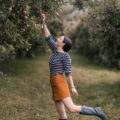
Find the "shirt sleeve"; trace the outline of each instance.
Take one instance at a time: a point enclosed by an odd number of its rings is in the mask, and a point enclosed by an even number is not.
[[[65,54],[64,58],[63,59],[63,63],[66,77],[67,77],[71,75],[72,75],[71,66],[71,59],[69,55],[70,54]]]
[[[57,49],[57,46],[55,42],[52,37],[52,35],[47,36],[49,37],[45,37],[46,40],[49,46],[52,51],[53,54]]]

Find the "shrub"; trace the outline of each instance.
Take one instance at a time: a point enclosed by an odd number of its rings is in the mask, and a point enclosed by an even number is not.
[[[82,19],[84,20],[80,22],[80,24],[76,30],[75,33],[72,34],[71,38],[74,38],[74,36],[76,36],[75,39],[76,39],[75,45],[80,53],[94,59],[99,64],[105,65],[110,67],[114,67],[118,69],[120,69],[120,28],[120,7],[118,3],[118,1],[112,0],[111,1],[107,0],[103,0],[101,1],[96,1],[94,2],[92,7],[89,7],[88,14]]]

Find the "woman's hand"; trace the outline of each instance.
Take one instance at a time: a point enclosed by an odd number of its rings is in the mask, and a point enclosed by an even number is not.
[[[78,93],[76,89],[75,88],[74,86],[72,89],[71,87],[72,94],[76,96],[78,96]]]
[[[41,8],[40,11],[40,16],[43,21],[44,23],[46,18],[45,14],[43,14]]]

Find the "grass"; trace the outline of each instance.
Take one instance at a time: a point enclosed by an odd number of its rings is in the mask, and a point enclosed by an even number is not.
[[[4,75],[4,78],[0,77],[0,120],[58,120],[59,117],[56,111],[54,103],[52,100],[52,96],[51,89],[49,81],[49,66],[48,61],[51,55],[47,54],[45,55],[40,55],[35,58],[37,59],[28,59],[26,58],[13,61],[10,60],[6,62],[0,63],[0,71],[3,71]],[[78,105],[85,105],[94,107],[101,106],[103,111],[106,113],[108,120],[120,120],[120,94],[119,96],[120,88],[120,71],[118,71],[95,65],[92,61],[82,56],[78,56],[75,51],[71,51],[70,55],[72,59],[72,71],[73,79],[79,95],[78,97],[72,96],[74,103]],[[66,109],[69,120],[99,120],[99,118],[92,116],[83,116],[76,113],[71,113]]]

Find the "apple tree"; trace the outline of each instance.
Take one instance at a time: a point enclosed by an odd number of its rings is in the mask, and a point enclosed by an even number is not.
[[[48,22],[49,22],[53,21],[56,16],[58,15],[61,5],[65,4],[65,1],[63,0],[57,1],[59,0],[32,0],[34,1],[28,0],[10,0],[6,1],[4,0],[0,0],[0,60],[4,60],[6,58],[14,57],[14,55],[18,56],[29,56],[29,55],[37,46],[39,49],[39,53],[41,53],[45,51],[46,44],[44,40],[44,35],[42,31],[42,21],[40,18],[40,8],[46,14]]]
[[[88,10],[87,14],[81,18],[81,21],[78,27],[71,37],[72,39],[76,39],[74,47],[75,46],[78,50],[78,51],[84,55],[88,56],[96,61],[96,63],[110,67],[114,67],[118,69],[120,69],[120,2],[117,0],[110,0],[112,1],[106,0],[97,0],[93,2],[92,1],[89,7],[87,8]]]

